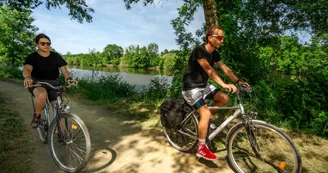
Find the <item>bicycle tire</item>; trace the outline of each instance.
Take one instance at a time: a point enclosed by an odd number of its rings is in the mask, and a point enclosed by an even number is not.
[[[230,167],[236,172],[240,173],[257,172],[271,172],[277,172],[300,173],[302,168],[302,162],[300,154],[298,150],[293,142],[288,135],[283,132],[276,127],[272,125],[266,123],[262,121],[252,120],[251,125],[252,129],[254,133],[250,133],[251,137],[249,138],[245,127],[243,123],[236,124],[227,134],[226,146],[228,154],[228,159]],[[254,148],[258,148],[261,156],[259,159],[256,154],[254,153]],[[255,139],[256,146],[250,146],[250,138],[253,138]]]
[[[89,159],[91,150],[91,142],[89,133],[87,128],[84,122],[77,115],[69,113],[62,113],[61,116],[64,121],[62,123],[64,127],[60,127],[58,124],[59,121],[56,117],[52,122],[50,127],[49,140],[49,147],[53,158],[56,164],[63,170],[67,172],[75,172],[79,171],[83,169],[87,163]],[[58,126],[60,129],[61,133],[58,133]]]
[[[196,145],[198,141],[197,137],[198,131],[198,122],[196,117],[193,112],[192,115],[186,118],[189,118],[183,121],[185,123],[177,128],[165,128],[163,125],[163,130],[166,138],[170,145],[174,148],[180,151],[184,152],[188,152],[195,148]],[[192,136],[192,137],[189,136],[185,134],[183,134],[183,132],[188,134]]]
[[[47,141],[49,125],[50,125],[49,122],[51,121],[47,120],[50,118],[49,109],[49,104],[47,101],[46,104],[44,108],[43,108],[41,112],[41,116],[40,121],[37,128],[38,134],[39,137],[43,144],[47,144],[48,141]]]

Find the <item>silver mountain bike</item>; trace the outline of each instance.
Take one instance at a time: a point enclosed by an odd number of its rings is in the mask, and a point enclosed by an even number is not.
[[[300,154],[296,146],[288,135],[280,129],[272,125],[260,120],[253,119],[257,113],[246,113],[240,97],[240,92],[252,92],[251,88],[246,85],[238,86],[238,90],[235,94],[237,99],[237,105],[233,106],[209,106],[209,110],[230,109],[235,110],[233,114],[226,119],[222,124],[216,127],[207,137],[207,143],[211,142],[227,125],[231,123],[234,124],[226,135],[225,144],[227,152],[227,159],[230,166],[234,171],[240,173],[257,172],[261,173],[265,172],[270,173],[277,172],[296,173],[300,173],[302,169],[302,162]],[[180,125],[176,128],[163,128],[165,136],[170,145],[176,149],[183,152],[189,152],[194,149],[197,144],[198,140],[197,136],[198,132],[198,114],[193,108],[192,111],[186,114]],[[241,120],[233,121],[236,117],[241,117]]]

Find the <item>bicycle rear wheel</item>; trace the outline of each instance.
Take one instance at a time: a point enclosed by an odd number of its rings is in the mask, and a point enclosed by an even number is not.
[[[88,130],[84,123],[77,115],[68,113],[64,113],[61,115],[62,119],[61,121],[54,119],[51,124],[49,136],[49,145],[52,157],[58,166],[62,169],[67,172],[76,172],[84,168],[84,167],[88,161],[90,155],[91,147],[91,142]]]
[[[193,149],[196,145],[198,140],[197,141],[198,127],[197,129],[198,123],[196,117],[193,112],[191,115],[184,120],[183,119],[183,124],[178,128],[167,128],[163,127],[163,130],[166,138],[170,145],[174,148],[178,150],[183,152],[187,152]]]
[[[234,171],[240,173],[244,172],[246,173],[250,172],[271,173],[276,172],[297,173],[301,173],[302,163],[301,158],[298,150],[295,145],[289,137],[283,132],[274,126],[261,121],[253,120],[252,123],[252,132],[249,137],[245,127],[242,122],[236,125],[229,131],[226,142],[228,154],[228,158],[230,165]],[[253,149],[251,145],[250,140],[253,144]],[[254,152],[255,149],[258,152]]]
[[[50,124],[49,121],[50,123],[49,118],[50,118],[49,109],[49,103],[47,102],[45,106],[42,110],[41,114],[41,118],[39,124],[37,128],[38,134],[39,137],[42,142],[42,143],[46,144],[48,141],[47,142],[48,133],[48,129]]]

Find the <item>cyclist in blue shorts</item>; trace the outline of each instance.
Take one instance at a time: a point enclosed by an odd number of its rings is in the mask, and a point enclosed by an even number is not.
[[[213,106],[222,106],[228,103],[229,97],[225,93],[221,92],[215,87],[208,82],[209,78],[214,81],[223,88],[233,93],[237,91],[236,85],[230,84],[226,84],[213,69],[213,65],[215,64],[232,80],[239,84],[248,84],[239,80],[229,67],[224,64],[220,58],[220,54],[215,50],[220,47],[224,40],[224,34],[222,29],[217,26],[211,26],[208,30],[204,39],[207,42],[194,48],[191,54],[187,65],[187,69],[183,77],[182,94],[185,100],[196,109],[200,116],[198,128],[198,136],[199,140],[198,149],[196,155],[197,157],[201,157],[208,160],[214,160],[217,158],[208,148],[206,144],[206,139],[210,116],[215,113],[210,111],[205,103],[205,99],[210,99],[214,100]]]

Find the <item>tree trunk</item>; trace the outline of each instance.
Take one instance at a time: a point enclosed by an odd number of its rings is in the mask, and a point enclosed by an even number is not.
[[[213,25],[218,25],[217,9],[216,5],[215,0],[203,0],[203,4],[205,20],[206,24],[206,29]]]

